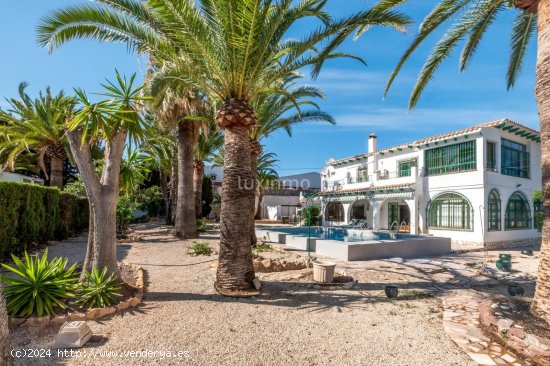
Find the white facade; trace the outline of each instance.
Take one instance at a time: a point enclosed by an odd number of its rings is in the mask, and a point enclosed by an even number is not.
[[[0,171],[0,181],[10,181],[22,183],[26,183],[43,185],[44,184],[44,180],[40,179],[40,178],[28,176],[16,173],[8,172],[4,172]]]
[[[520,242],[537,241],[541,236],[534,223],[535,211],[533,192],[541,189],[540,133],[510,120],[500,120],[433,137],[423,139],[377,151],[375,134],[369,137],[369,152],[349,158],[329,161],[322,173],[322,202],[323,224],[330,226],[347,224],[353,218],[366,220],[366,227],[376,230],[389,229],[392,224],[413,234],[428,234],[452,238],[453,242],[481,244],[492,246],[505,246]]]

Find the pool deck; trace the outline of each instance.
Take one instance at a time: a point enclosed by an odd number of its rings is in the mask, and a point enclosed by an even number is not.
[[[413,236],[408,235],[402,239],[390,240],[371,240],[347,242],[336,240],[330,240],[313,237],[310,240],[310,250],[320,255],[326,256],[345,261],[353,261],[379,259],[396,257],[405,258],[416,258],[445,255],[451,253],[451,238],[427,236]],[[256,234],[258,238],[264,238],[266,241],[285,245],[290,248],[307,251],[307,236],[301,235],[294,235],[289,233],[277,231],[276,227],[268,229],[262,228],[256,230]]]

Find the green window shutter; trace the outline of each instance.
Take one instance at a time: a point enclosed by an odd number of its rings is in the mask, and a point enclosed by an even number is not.
[[[470,170],[476,170],[476,140],[456,144],[430,149],[425,151],[425,164],[427,175],[438,175]]]

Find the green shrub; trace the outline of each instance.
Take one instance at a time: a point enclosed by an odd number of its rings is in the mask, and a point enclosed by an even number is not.
[[[137,191],[134,196],[134,199],[139,209],[143,210],[148,212],[149,217],[158,217],[160,214],[164,206],[164,200],[159,186],[151,186],[151,187]]]
[[[47,258],[47,249],[41,257],[37,255],[29,256],[26,251],[24,263],[12,254],[15,268],[5,264],[1,265],[16,276],[1,276],[1,281],[5,285],[4,292],[7,303],[7,309],[10,316],[27,317],[34,315],[40,316],[55,315],[55,308],[66,308],[65,300],[74,297],[72,290],[78,279],[75,274],[76,263],[67,269],[67,259],[57,258],[49,262]]]
[[[126,227],[132,222],[137,206],[132,197],[127,195],[123,195],[119,197],[117,204],[116,213],[117,227],[121,230]]]
[[[209,228],[209,226],[204,219],[198,219],[197,222],[197,231],[200,233],[205,233]]]
[[[121,290],[121,286],[119,282],[112,273],[107,277],[107,269],[106,267],[100,272],[97,268],[93,268],[92,273],[85,272],[86,281],[80,284],[76,292],[77,302],[80,305],[84,308],[103,308],[109,306],[120,298],[123,295],[117,292]]]
[[[209,256],[212,254],[212,250],[208,244],[204,242],[200,242],[194,241],[192,247],[191,245],[188,249],[188,253],[196,256],[201,255]]]
[[[49,240],[57,239],[61,240],[88,227],[89,210],[87,200],[73,195],[62,193],[56,188],[13,182],[0,182],[0,258],[9,258],[10,253],[21,253],[33,243],[44,244]]]

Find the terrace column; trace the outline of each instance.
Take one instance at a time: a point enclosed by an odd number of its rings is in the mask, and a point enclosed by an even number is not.
[[[409,209],[410,213],[410,234],[417,235],[418,235],[419,231],[418,230],[418,217],[417,206],[415,198],[413,196],[413,198],[405,200]]]
[[[372,204],[371,205],[372,209],[372,221],[371,226],[373,230],[379,230],[380,228],[380,219],[381,205],[381,201],[373,201],[368,203]]]

